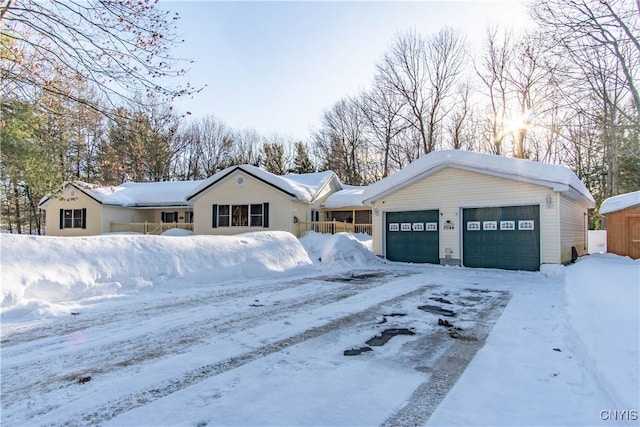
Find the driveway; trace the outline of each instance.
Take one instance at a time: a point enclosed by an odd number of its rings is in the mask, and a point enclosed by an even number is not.
[[[363,424],[408,425],[423,424],[475,355],[510,298],[510,292],[485,287],[475,278],[451,287],[441,279],[429,281],[429,271],[400,265],[381,269],[245,283],[231,283],[217,288],[197,287],[146,298],[143,294],[124,300],[117,311],[83,310],[61,317],[27,325],[13,325],[2,330],[2,419],[4,425],[166,425]]]

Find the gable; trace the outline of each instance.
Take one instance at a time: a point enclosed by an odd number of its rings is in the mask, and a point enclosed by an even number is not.
[[[38,209],[45,209],[53,202],[67,203],[77,201],[88,201],[95,202],[101,206],[102,202],[85,191],[81,188],[72,183],[67,183],[63,188],[60,194],[46,196],[39,202]]]
[[[288,191],[256,174],[255,174],[238,166],[229,168],[221,173],[217,174],[210,178],[202,185],[195,189],[194,192],[187,197],[187,202],[195,199],[210,191],[215,191],[216,188],[225,187],[229,185],[235,185],[237,189],[244,187],[245,183],[239,183],[238,179],[242,177],[246,177],[247,181],[251,183],[252,189],[257,185],[262,188],[267,187],[279,192],[291,198],[297,198],[293,192]],[[260,191],[256,187],[255,191]]]
[[[567,192],[572,197],[582,199],[593,205],[594,201],[592,196],[586,187],[570,169],[564,166],[549,164],[533,161],[459,150],[444,150],[431,153],[418,159],[401,170],[368,187],[365,191],[365,203],[374,202],[417,181],[421,180],[445,168],[456,168],[473,172],[484,175],[508,179],[517,182],[533,184],[552,189],[557,192]]]
[[[312,203],[325,192],[327,188],[340,187],[340,183],[335,174],[331,171],[320,172],[304,174],[292,174],[281,176],[273,174],[255,166],[249,165],[232,166],[217,173],[205,180],[186,196],[188,201],[194,200],[229,178],[236,172],[240,172],[247,175],[269,187],[273,188],[293,199],[303,202]]]
[[[415,180],[399,189],[386,195],[382,198],[385,208],[391,210],[400,210],[420,208],[431,208],[467,206],[487,206],[506,205],[542,201],[551,190],[550,188],[525,182],[521,182],[501,177],[484,174],[454,167],[444,167],[433,173]]]

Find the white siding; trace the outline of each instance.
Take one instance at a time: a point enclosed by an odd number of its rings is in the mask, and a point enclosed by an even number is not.
[[[310,216],[310,209],[308,204],[293,201],[289,195],[241,171],[236,171],[201,194],[194,201],[194,234],[208,234],[231,235],[253,231],[279,230],[293,232],[293,217],[296,216],[303,221]],[[257,204],[260,203],[269,203],[269,227],[212,227],[212,205],[238,204]],[[244,185],[238,185],[235,179],[241,174],[244,178]]]
[[[588,206],[585,204],[561,195],[560,200],[560,225],[561,237],[560,241],[561,253],[561,262],[564,263],[571,261],[572,256],[571,251],[572,246],[576,248],[579,256],[584,255],[587,251],[586,235],[588,227],[588,219],[584,216],[588,214]]]
[[[139,223],[147,221],[152,222],[151,217],[147,215],[147,212],[131,208],[127,208],[114,206],[102,206],[102,228],[103,232],[110,232],[110,222],[121,223]]]
[[[315,200],[314,200],[310,207],[312,209],[321,210],[323,204],[330,195],[340,190],[339,184],[336,179],[332,178],[328,184],[324,186],[316,196]],[[310,219],[306,220],[310,222]]]
[[[550,207],[546,207],[546,198],[549,194],[554,200],[558,195],[549,188],[455,168],[446,168],[378,200],[373,204],[373,242],[375,254],[384,255],[384,231],[382,227],[384,212],[416,210],[440,210],[440,257],[445,258],[445,248],[451,248],[453,259],[461,259],[461,217],[463,208],[480,207],[493,207],[527,205],[540,205],[541,239],[541,263],[560,263],[559,226],[557,216],[556,202]],[[455,230],[444,230],[442,226],[449,219],[455,226]]]

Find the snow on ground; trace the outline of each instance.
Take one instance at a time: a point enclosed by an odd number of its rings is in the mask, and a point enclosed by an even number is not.
[[[618,402],[625,408],[637,408],[640,401],[639,377],[638,366],[640,362],[639,342],[640,338],[640,312],[638,304],[640,300],[640,260],[632,261],[628,258],[606,254],[583,259],[571,268],[565,282],[565,290],[567,298],[566,314],[573,331],[571,343],[582,351],[588,357],[584,361],[586,367],[596,374],[596,378],[613,401]]]
[[[285,232],[249,233],[240,236],[192,236],[187,238],[182,236],[104,235],[93,237],[46,237],[3,234],[1,240],[2,272],[2,321],[67,312],[75,305],[88,303],[92,300],[116,297],[142,291],[148,288],[183,286],[184,283],[209,285],[231,280],[271,277],[302,267],[311,265],[308,255],[295,237]]]
[[[299,242],[287,233],[256,233],[232,237],[119,235],[78,238],[1,236],[2,320],[2,425],[378,425],[638,425],[638,362],[640,261],[611,255],[588,256],[569,267],[547,267],[539,273],[389,263],[372,257],[366,236],[308,234]],[[387,328],[406,328],[416,335],[394,337],[386,344],[356,356],[344,356],[343,351],[360,347]],[[457,311],[450,319],[459,330],[438,325],[439,315],[416,309],[422,303]]]

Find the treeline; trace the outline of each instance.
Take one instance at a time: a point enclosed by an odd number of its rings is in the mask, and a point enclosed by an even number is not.
[[[41,225],[37,204],[43,195],[53,192],[69,179],[116,186],[124,181],[199,180],[233,164],[255,164],[277,174],[333,169],[345,184],[364,185],[380,180],[428,152],[447,148],[472,150],[566,165],[574,170],[595,196],[597,204],[609,196],[640,189],[640,99],[638,84],[640,73],[640,10],[630,1],[535,0],[531,9],[536,26],[516,35],[499,28],[487,28],[485,39],[474,45],[457,31],[448,27],[427,35],[413,29],[398,34],[376,64],[375,77],[366,90],[339,100],[322,114],[319,125],[305,142],[278,135],[262,135],[251,129],[232,129],[217,117],[187,117],[172,110],[171,102],[148,89],[145,95],[113,107],[113,100],[100,89],[100,84],[79,74],[55,74],[43,84],[25,91],[22,80],[12,74],[12,54],[5,54],[15,43],[1,43],[5,87],[18,89],[1,93],[1,204],[2,224],[6,231],[40,233]],[[597,210],[591,218],[591,226],[598,227]]]
[[[54,111],[41,109],[43,103],[31,104],[15,101],[6,101],[1,104],[3,124],[0,128],[2,143],[2,222],[7,232],[41,232],[41,220],[37,205],[44,195],[57,192],[64,182],[77,180],[95,184],[116,185],[126,181],[136,182],[204,179],[227,167],[238,164],[249,164],[262,167],[275,174],[316,172],[316,165],[312,162],[308,147],[302,142],[278,135],[264,136],[251,129],[234,130],[219,119],[211,116],[188,120],[173,112],[169,106],[158,106],[144,111],[133,109],[119,108],[112,117],[107,117],[81,104],[72,103]]]
[[[377,64],[374,80],[366,91],[339,100],[323,114],[320,127],[314,132],[312,141],[320,166],[334,170],[345,181],[354,184],[367,184],[378,180],[431,151],[447,148],[471,150],[565,165],[573,169],[591,191],[598,205],[607,197],[640,189],[640,4],[626,1],[538,0],[532,2],[530,9],[535,26],[517,34],[498,28],[487,28],[485,38],[472,49],[472,44],[459,32],[447,27],[431,34],[422,34],[414,30],[398,34]],[[600,222],[596,208],[591,217],[591,226],[597,228]]]

